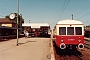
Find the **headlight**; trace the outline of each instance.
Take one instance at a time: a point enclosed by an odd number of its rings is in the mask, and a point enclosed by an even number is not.
[[[61,42],[64,42],[64,40],[61,40]]]
[[[79,42],[81,42],[80,38],[78,41]]]

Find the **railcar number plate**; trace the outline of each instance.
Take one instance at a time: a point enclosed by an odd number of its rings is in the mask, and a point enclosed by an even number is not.
[[[68,39],[68,41],[74,41],[76,39]]]

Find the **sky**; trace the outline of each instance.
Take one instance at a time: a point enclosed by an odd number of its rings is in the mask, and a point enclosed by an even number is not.
[[[25,23],[30,23],[28,22],[33,23],[49,23],[52,29],[58,21],[68,19],[72,19],[72,13],[73,15],[73,19],[78,20],[84,23],[85,27],[86,25],[90,25],[90,19],[89,21],[90,17],[90,0],[19,0],[19,14],[22,14],[22,16],[24,20]],[[4,18],[6,16],[11,14],[12,13],[17,13],[17,8],[18,10],[17,5],[17,0],[0,0],[0,18]]]

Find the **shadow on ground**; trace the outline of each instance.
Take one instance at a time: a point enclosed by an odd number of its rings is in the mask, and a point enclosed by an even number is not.
[[[25,44],[31,42],[38,42],[36,41],[27,41],[24,43],[17,43],[20,45]]]

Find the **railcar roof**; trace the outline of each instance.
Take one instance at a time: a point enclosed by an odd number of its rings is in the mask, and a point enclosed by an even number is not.
[[[58,21],[57,25],[58,24],[84,24],[80,21],[76,20],[70,20],[66,19],[68,20],[64,20]]]
[[[21,25],[23,26],[50,26],[49,23],[25,23],[23,24]]]

